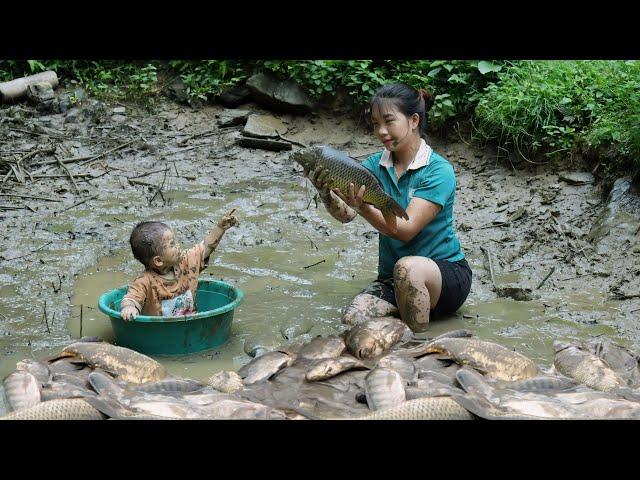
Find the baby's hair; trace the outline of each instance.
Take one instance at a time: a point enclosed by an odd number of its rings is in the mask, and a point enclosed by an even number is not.
[[[382,86],[376,93],[372,99],[366,116],[370,117],[374,109],[384,109],[385,106],[391,104],[397,108],[405,116],[410,117],[416,112],[419,116],[419,123],[418,127],[420,136],[426,139],[426,113],[430,110],[434,103],[434,96],[426,90],[422,89],[417,90],[405,84],[399,83]]]
[[[162,222],[154,221],[145,221],[137,224],[134,228],[130,237],[130,243],[134,257],[142,263],[146,267],[148,267],[153,257],[162,253],[162,235],[171,228]]]

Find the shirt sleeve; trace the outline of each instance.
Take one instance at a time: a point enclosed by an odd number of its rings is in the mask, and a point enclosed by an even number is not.
[[[193,247],[187,251],[185,256],[186,266],[184,266],[183,270],[191,271],[193,273],[197,275],[205,268],[208,266],[209,261],[209,257],[204,258],[205,249],[204,246],[204,241],[201,241]]]
[[[448,163],[435,167],[422,181],[419,187],[415,189],[414,196],[431,202],[444,207],[447,201],[455,190],[456,184],[454,172],[452,166]]]
[[[130,286],[121,303],[127,304],[131,304],[137,308],[140,313],[145,303],[147,296],[147,288],[148,282],[146,282],[143,276],[138,276],[133,282]]]

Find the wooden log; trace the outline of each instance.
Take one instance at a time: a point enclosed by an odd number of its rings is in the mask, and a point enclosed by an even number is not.
[[[274,151],[292,150],[292,145],[291,143],[274,140],[254,138],[252,137],[239,137],[236,139],[236,143],[241,146],[247,148],[255,148],[269,150]]]
[[[14,102],[20,100],[26,96],[28,86],[34,84],[42,82],[47,82],[51,84],[52,88],[57,88],[58,84],[58,78],[56,72],[52,71],[46,71],[37,74],[13,80],[6,82],[0,83],[0,103]]]

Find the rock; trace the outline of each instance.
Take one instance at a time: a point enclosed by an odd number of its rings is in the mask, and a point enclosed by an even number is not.
[[[220,127],[228,127],[238,125],[242,125],[246,123],[251,113],[249,110],[245,110],[227,109],[220,114],[217,124]]]
[[[303,90],[294,82],[290,80],[281,81],[273,78],[263,73],[259,73],[251,77],[247,80],[247,86],[251,92],[252,96],[256,102],[268,108],[280,111],[300,114],[309,113],[314,107],[313,102]]]
[[[251,92],[247,86],[243,85],[241,86],[237,86],[223,92],[218,96],[216,100],[222,105],[228,108],[234,108],[243,104],[249,102],[251,96]]]
[[[179,103],[185,104],[189,104],[189,99],[188,95],[186,91],[186,86],[181,78],[176,78],[172,83],[167,86],[167,93],[169,97],[174,99]]]
[[[83,109],[83,115],[85,119],[92,123],[100,124],[107,113],[107,110],[104,104],[97,100],[93,99],[86,102]]]
[[[278,134],[283,135],[287,132],[287,127],[278,119],[269,115],[263,115],[251,114],[248,118],[244,128],[242,132],[244,136],[259,138],[277,138]]]
[[[581,185],[590,184],[594,183],[594,176],[589,172],[561,172],[559,175],[559,179],[562,180],[571,185]]]
[[[70,109],[67,113],[65,117],[65,123],[78,123],[81,112],[79,108],[75,107]]]
[[[527,288],[518,286],[510,285],[504,285],[502,286],[496,286],[496,292],[499,297],[504,298],[511,298],[517,301],[529,301],[535,298],[531,288]]]
[[[115,123],[123,123],[127,120],[126,116],[118,114],[111,116],[111,120]]]
[[[274,140],[264,139],[249,137],[240,136],[236,139],[236,143],[240,146],[247,148],[256,148],[268,150],[273,151],[285,151],[292,150],[292,145],[291,143]]]
[[[47,82],[41,82],[37,83],[28,85],[27,90],[27,96],[30,101],[35,105],[44,102],[48,102],[54,99],[55,95],[51,84]]]
[[[119,114],[124,115],[126,112],[126,108],[124,107],[116,107],[112,109],[112,113],[115,114]]]

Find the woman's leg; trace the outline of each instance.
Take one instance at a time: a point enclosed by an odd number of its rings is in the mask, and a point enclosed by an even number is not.
[[[405,323],[415,332],[423,332],[428,328],[430,309],[434,308],[439,300],[442,288],[442,275],[436,263],[430,259],[418,256],[409,256],[399,259],[394,268],[394,278],[395,294],[400,316]]]

